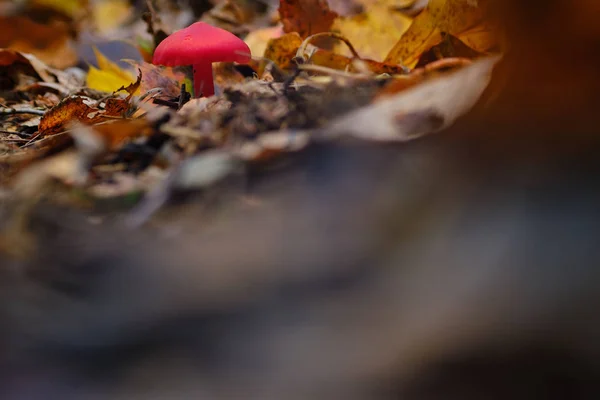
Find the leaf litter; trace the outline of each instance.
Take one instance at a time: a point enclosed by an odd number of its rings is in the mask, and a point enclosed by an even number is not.
[[[352,9],[333,3],[341,13],[331,10],[326,0],[297,1],[284,0],[271,6],[258,6],[252,2],[226,2],[205,11],[201,18],[245,38],[254,56],[249,64],[215,63],[216,96],[190,100],[191,69],[160,67],[148,62],[116,59],[95,49],[96,65],[87,65],[76,53],[58,62],[46,52],[59,45],[72,50],[72,44],[89,31],[112,40],[126,40],[138,47],[141,60],[166,35],[193,22],[195,9],[149,1],[146,9],[128,9],[127,16],[116,25],[106,21],[107,10],[125,7],[125,2],[98,2],[81,17],[81,8],[47,7],[46,24],[15,41],[6,39],[0,52],[0,160],[1,182],[17,204],[27,197],[28,211],[40,201],[61,203],[95,212],[132,214],[138,225],[149,219],[177,190],[201,191],[252,168],[274,166],[300,152],[311,152],[311,143],[349,138],[378,142],[410,141],[447,127],[473,107],[488,84],[490,73],[498,58],[499,40],[483,19],[481,5],[470,0],[432,0],[425,8],[422,2],[357,1]],[[53,28],[55,23],[70,29],[67,39],[60,32],[39,43],[35,36]],[[30,18],[23,11],[16,16],[4,16],[0,23],[13,24],[15,18]]]

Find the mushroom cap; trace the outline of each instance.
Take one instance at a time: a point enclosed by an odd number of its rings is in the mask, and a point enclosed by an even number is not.
[[[162,41],[155,50],[152,63],[169,66],[190,65],[205,62],[211,63],[219,61],[245,63],[250,61],[250,50],[246,43],[233,34],[227,31],[202,22],[197,22],[188,27],[175,32]]]

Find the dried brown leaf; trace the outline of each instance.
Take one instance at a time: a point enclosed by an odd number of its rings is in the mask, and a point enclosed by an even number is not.
[[[283,31],[287,33],[296,32],[303,38],[305,38],[316,33],[331,31],[330,30],[333,23],[338,14],[330,10],[326,0],[280,0],[279,12],[283,26]]]

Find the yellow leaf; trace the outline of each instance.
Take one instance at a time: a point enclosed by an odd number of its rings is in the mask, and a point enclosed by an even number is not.
[[[341,34],[350,41],[361,57],[378,61],[382,61],[397,42],[402,35],[409,27],[412,21],[411,18],[393,9],[390,0],[386,1],[380,1],[370,6],[365,13],[351,17],[338,17],[334,22],[332,30]],[[337,43],[335,49],[336,53],[350,56],[350,53],[347,48],[343,43]]]
[[[135,75],[130,71],[122,69],[116,64],[106,58],[101,52],[94,48],[94,52],[96,57],[98,68],[91,66],[90,67],[87,78],[87,86],[98,91],[113,92],[117,90],[121,87],[126,87],[136,81]],[[134,93],[139,95],[139,89]]]
[[[473,48],[478,51],[486,51],[495,45],[494,36],[486,29],[479,31],[478,26],[483,23],[484,6],[487,0],[430,0],[426,9],[415,18],[411,26],[402,36],[386,57],[385,62],[390,63],[402,63],[407,66],[413,67],[422,53],[441,41],[442,32],[451,34],[460,38],[470,45],[479,44]],[[469,31],[481,33],[477,35],[467,35],[467,40],[460,35]]]

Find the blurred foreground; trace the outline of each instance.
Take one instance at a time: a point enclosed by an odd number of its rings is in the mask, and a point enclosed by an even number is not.
[[[600,376],[598,302],[600,298],[600,182],[600,137],[597,126],[598,56],[592,49],[599,35],[592,23],[582,27],[573,22],[582,10],[565,15],[555,1],[537,15],[538,21],[497,70],[490,93],[501,93],[447,131],[408,144],[384,145],[354,141],[327,141],[315,144],[279,168],[252,171],[242,185],[235,179],[216,190],[183,198],[162,212],[162,223],[144,230],[128,230],[119,224],[95,226],[73,211],[39,208],[30,219],[40,250],[27,260],[1,259],[0,397],[4,399],[162,399],[166,398],[333,399],[401,398],[406,399],[584,399],[600,397]],[[572,40],[538,41],[539,37],[551,37],[559,14]],[[514,1],[511,13],[522,17],[534,7]],[[557,53],[571,60],[569,72],[553,61]],[[521,38],[523,23],[511,33]]]

